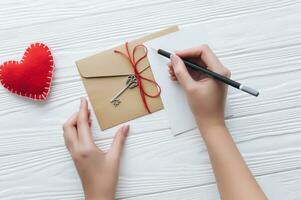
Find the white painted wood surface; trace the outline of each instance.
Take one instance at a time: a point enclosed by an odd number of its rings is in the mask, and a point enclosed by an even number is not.
[[[258,88],[261,93],[260,98],[253,98],[245,94],[230,90],[229,101],[235,116],[226,122],[246,161],[258,180],[278,184],[286,191],[295,195],[297,199],[301,198],[301,17],[301,2],[296,0],[239,0],[221,0],[217,1],[203,0],[154,0],[150,1],[142,0],[129,1],[95,0],[84,1],[68,0],[64,1],[54,0],[23,0],[0,1],[0,62],[11,59],[20,59],[27,45],[32,42],[41,41],[46,43],[51,47],[55,58],[56,72],[49,100],[45,103],[36,103],[10,94],[0,87],[0,200],[29,199],[83,199],[82,189],[74,167],[63,141],[61,125],[78,106],[80,97],[86,95],[74,63],[74,61],[116,44],[168,26],[177,24],[184,28],[201,23],[208,31],[210,36],[210,44],[226,66],[232,70],[233,78]],[[175,137],[171,133],[163,111],[131,122],[131,135],[126,143],[117,195],[117,199],[218,199],[218,194],[208,157],[203,141],[194,131]],[[101,135],[94,119],[93,131],[95,139],[100,148],[106,149],[111,142],[112,133]]]

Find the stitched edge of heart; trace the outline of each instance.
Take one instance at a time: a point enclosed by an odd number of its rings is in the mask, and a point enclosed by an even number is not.
[[[50,57],[50,62],[52,62],[52,65],[50,66],[51,70],[47,73],[49,73],[52,75],[47,77],[48,78],[48,82],[45,83],[47,84],[44,88],[45,91],[41,94],[37,96],[36,94],[27,94],[29,93],[23,94],[22,93],[16,91],[11,88],[7,87],[3,82],[3,80],[0,75],[0,82],[3,87],[9,91],[20,96],[33,100],[40,101],[46,100],[50,92],[50,88],[52,83],[54,71],[54,62],[53,57],[51,53],[50,48],[46,45],[42,43],[37,42],[30,45],[26,50],[21,60],[22,61],[7,61],[0,65],[0,74],[1,76],[2,69],[5,65],[13,63],[22,64],[27,55],[29,50],[34,47],[38,46],[42,47],[41,46],[45,49],[47,49],[48,56]]]

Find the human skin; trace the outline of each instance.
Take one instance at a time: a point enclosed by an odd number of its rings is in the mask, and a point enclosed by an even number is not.
[[[225,124],[224,113],[225,100],[227,93],[227,85],[216,81],[199,72],[187,69],[181,58],[187,59],[197,64],[204,66],[213,71],[225,76],[230,77],[230,71],[224,67],[208,45],[203,45],[198,47],[176,52],[176,54],[171,56],[171,62],[168,63],[170,78],[173,81],[178,81],[184,90],[192,112],[196,120],[197,124],[207,148],[217,183],[220,195],[222,200],[266,200],[267,198],[257,183],[242,157],[231,136]]]
[[[193,113],[202,136],[206,144],[216,179],[221,198],[223,200],[265,200],[267,199],[244,161],[231,136],[225,124],[224,113],[225,100],[227,93],[227,86],[212,79],[198,72],[187,69],[181,59],[182,58],[188,59],[193,62],[204,66],[213,71],[228,77],[230,77],[230,71],[224,67],[212,51],[206,44],[198,47],[177,52],[171,58],[171,62],[168,64],[171,81],[176,81],[181,85],[186,94],[192,113]],[[70,153],[82,182],[86,200],[113,200],[115,197],[120,161],[124,145],[129,129],[128,125],[121,127],[117,132],[110,149],[106,152],[99,149],[94,143],[91,132],[88,105],[86,99],[82,98],[79,111],[75,113],[67,120],[63,126],[65,143]]]
[[[118,174],[121,156],[126,138],[129,130],[129,125],[122,126],[117,132],[109,150],[105,152],[99,149],[95,144],[91,134],[88,105],[87,100],[83,98],[81,98],[80,108],[78,112],[74,113],[63,125],[65,144],[71,155],[81,180],[86,200],[111,200],[115,199],[115,195],[118,178]]]

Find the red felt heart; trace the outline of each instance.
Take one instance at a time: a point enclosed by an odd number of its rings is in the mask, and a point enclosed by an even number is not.
[[[8,61],[3,63],[0,67],[0,81],[3,86],[12,93],[32,99],[37,100],[45,100],[49,93],[53,75],[54,64],[50,49],[45,45],[41,43],[34,43],[27,48],[21,61]]]

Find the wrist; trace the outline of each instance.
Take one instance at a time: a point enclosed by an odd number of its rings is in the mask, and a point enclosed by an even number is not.
[[[224,119],[206,120],[197,119],[197,124],[200,131],[202,135],[203,136],[207,134],[210,134],[214,132],[218,132],[222,131],[227,130],[227,128]]]
[[[228,131],[228,130],[225,124],[215,124],[217,125],[208,126],[201,128],[199,128],[201,133],[203,136],[217,133]]]
[[[94,197],[96,198],[91,198],[88,197],[84,199],[87,200],[115,200],[112,198],[98,197],[99,198]]]
[[[109,196],[103,195],[98,195],[100,194],[95,195],[91,195],[85,194],[85,200],[113,200],[115,199],[114,196],[108,195]]]
[[[200,129],[201,132],[207,132],[216,129],[222,129],[226,128],[226,126],[224,118],[216,118],[212,119],[204,118],[197,118],[196,116],[196,121],[199,129]]]
[[[206,128],[200,129],[200,132],[203,139],[206,144],[206,145],[209,143],[213,144],[212,143],[216,144],[218,141],[223,140],[222,138],[228,137],[229,133],[229,132],[225,124],[217,124],[213,126],[207,126]]]

